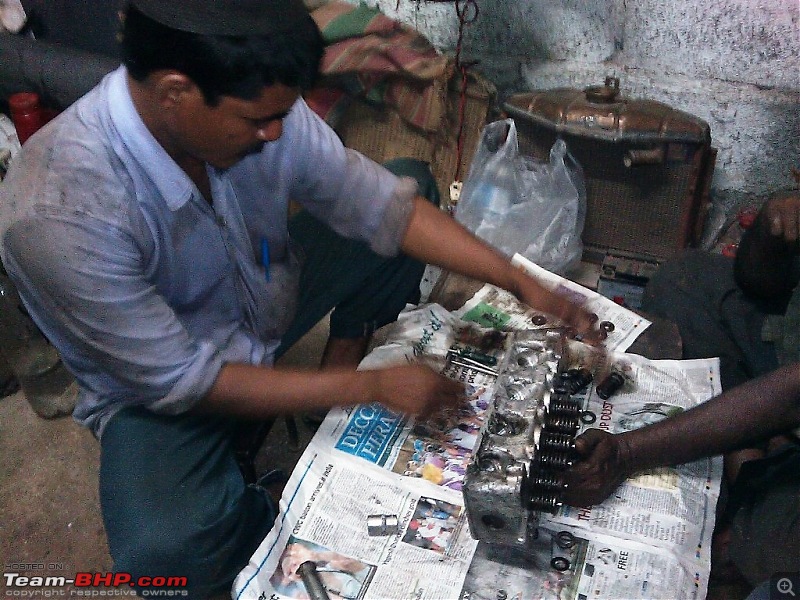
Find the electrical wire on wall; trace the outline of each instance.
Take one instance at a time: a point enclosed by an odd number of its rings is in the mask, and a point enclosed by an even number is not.
[[[466,65],[462,60],[461,55],[465,27],[469,26],[477,20],[479,12],[478,6],[475,0],[456,0],[456,11],[459,21],[459,25],[455,55],[455,65],[461,76],[461,84],[459,100],[459,111],[457,141],[457,164],[455,176],[455,182],[461,182],[461,169],[463,154],[463,132],[465,116],[467,85],[467,68],[476,64],[475,60]]]
[[[458,19],[458,29],[454,59],[455,70],[460,74],[461,79],[459,95],[456,146],[457,155],[456,160],[456,169],[453,182],[450,187],[450,201],[447,208],[452,212],[459,199],[462,184],[461,175],[464,146],[464,132],[468,79],[468,68],[475,65],[477,61],[464,62],[461,57],[465,29],[476,22],[479,15],[479,10],[476,0],[416,0],[417,6],[422,1],[432,3],[450,3],[455,4],[455,8]],[[401,0],[397,0],[395,10],[399,10]]]

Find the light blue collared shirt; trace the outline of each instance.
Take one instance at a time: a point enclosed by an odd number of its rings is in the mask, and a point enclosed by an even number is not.
[[[3,262],[34,320],[59,351],[82,388],[74,416],[99,436],[111,416],[124,405],[141,404],[156,412],[176,414],[190,409],[207,393],[225,361],[268,365],[294,313],[300,265],[287,234],[287,211],[290,197],[342,235],[367,241],[376,252],[390,256],[398,251],[416,188],[411,180],[399,179],[362,155],[343,147],[336,134],[299,99],[283,122],[283,136],[226,171],[208,167],[213,208],[153,137],[140,118],[130,97],[125,67],[121,67],[27,142],[0,187],[0,228]],[[270,251],[269,278],[265,274],[261,254],[262,239],[267,241]]]

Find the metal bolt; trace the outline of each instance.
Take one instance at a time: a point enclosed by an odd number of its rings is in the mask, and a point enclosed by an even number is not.
[[[367,519],[368,535],[373,536],[388,536],[397,534],[399,527],[398,515],[389,515],[377,514],[375,515],[369,515]]]
[[[306,561],[299,566],[297,572],[300,575],[309,597],[312,600],[330,600],[330,597],[317,571],[316,564],[312,561]]]

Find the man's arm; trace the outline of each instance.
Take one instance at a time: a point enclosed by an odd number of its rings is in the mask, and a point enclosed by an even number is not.
[[[368,371],[329,369],[315,371],[269,369],[241,364],[228,364],[223,367],[212,388],[198,406],[196,410],[219,411],[253,417],[263,417],[267,411],[274,413],[306,411],[346,404],[379,402],[395,410],[413,413],[427,413],[441,406],[454,405],[463,400],[463,387],[421,366],[408,366]],[[424,262],[435,264],[454,272],[496,285],[513,293],[523,302],[563,319],[581,333],[595,333],[593,315],[545,288],[521,270],[513,266],[508,258],[475,237],[453,219],[423,199],[415,198],[412,216],[401,246],[405,253]]]
[[[263,417],[267,412],[276,413],[306,411],[346,404],[379,402],[395,410],[413,413],[426,413],[443,406],[452,406],[463,400],[463,386],[445,378],[422,366],[408,366],[368,371],[354,371],[346,369],[303,370],[269,369],[241,364],[228,364],[223,367],[212,388],[198,406],[196,410],[226,412],[252,417]],[[415,198],[412,216],[401,246],[405,253],[420,260],[506,289],[528,304],[564,320],[583,333],[597,333],[593,327],[594,319],[588,312],[545,288],[523,271],[513,266],[508,258],[475,237],[453,219],[423,199]]]
[[[522,270],[512,265],[507,257],[472,234],[460,224],[423,199],[416,198],[410,222],[401,245],[402,250],[407,254],[424,262],[438,265],[450,271],[471,277],[477,280],[495,285],[512,293],[524,303],[562,319],[590,339],[597,339],[600,332],[593,326],[597,318],[583,308],[574,304],[565,297],[552,292]]]
[[[232,362],[222,367],[211,389],[194,409],[200,412],[218,412],[256,419],[275,415],[311,411],[339,406],[378,402],[397,412],[424,415],[445,407],[454,407],[464,402],[464,386],[421,365],[398,366],[375,370],[355,371],[351,369],[297,369],[269,368]]]
[[[3,263],[48,338],[57,343],[66,362],[77,369],[84,386],[101,390],[104,396],[134,397],[155,411],[173,414],[186,410],[231,414],[260,419],[287,413],[359,403],[379,402],[394,410],[409,413],[425,413],[464,402],[464,386],[418,364],[357,373],[351,370],[292,370],[229,362],[221,364],[211,343],[194,339],[149,280],[142,274],[140,256],[129,238],[89,215],[64,211],[59,219],[43,216],[18,221],[4,236]],[[93,235],[87,236],[85,230],[94,228]]]
[[[583,434],[576,440],[576,449],[582,460],[565,474],[567,485],[566,500],[570,505],[585,506],[599,503],[610,495],[622,481],[639,471],[654,467],[682,464],[704,457],[722,454],[797,428],[800,424],[800,362],[777,369],[767,375],[731,389],[699,406],[653,425],[621,434],[613,435],[594,429]]]

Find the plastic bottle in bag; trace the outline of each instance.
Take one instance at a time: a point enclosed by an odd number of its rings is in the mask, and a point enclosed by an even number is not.
[[[485,127],[482,141],[483,149],[490,153],[486,160],[487,167],[477,179],[471,192],[474,205],[479,208],[480,218],[474,229],[477,236],[492,241],[495,229],[502,225],[503,219],[516,197],[516,173],[514,161],[516,148],[513,148],[513,153],[509,153],[509,144],[516,145],[516,140],[506,140],[510,130],[500,121],[497,127]]]
[[[0,274],[0,350],[16,376],[24,395],[35,412],[43,418],[51,418],[71,414],[74,408],[77,396],[77,385],[63,364],[57,351],[44,337],[33,322],[24,312],[17,292],[9,278],[5,275]]]
[[[502,220],[512,203],[514,195],[513,181],[514,173],[512,169],[506,167],[494,173],[491,181],[483,180],[476,188],[475,192],[483,206],[483,217],[475,232],[477,236],[486,239],[490,239],[497,227],[502,226]]]

